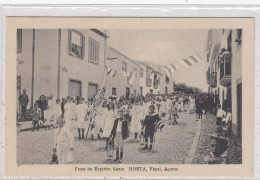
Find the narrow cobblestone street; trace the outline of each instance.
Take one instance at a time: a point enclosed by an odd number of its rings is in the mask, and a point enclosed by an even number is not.
[[[168,125],[167,118],[163,119],[165,126],[162,131],[156,133],[155,142],[155,148],[152,152],[141,150],[140,142],[134,143],[133,140],[134,135],[130,134],[130,137],[125,141],[124,150],[124,164],[183,164],[185,159],[188,154],[197,130],[197,125],[198,121],[195,120],[195,115],[185,114],[180,113],[178,121],[179,125],[176,126],[172,125]],[[37,132],[25,131],[18,134],[17,141],[17,160],[18,164],[47,164],[51,161],[51,157],[53,146],[53,142],[54,130],[46,130],[42,129]],[[107,159],[107,155],[104,149],[105,144],[105,140],[86,141],[77,139],[76,129],[74,132],[75,141],[74,158],[74,164],[95,164],[112,163],[112,161]]]
[[[216,124],[216,117],[211,114],[207,115],[204,115],[202,122],[201,133],[196,152],[195,157],[193,160],[193,163],[198,164],[205,164],[204,157],[209,155],[210,152],[208,144],[209,142],[209,136],[213,133],[215,133],[217,127]],[[228,158],[230,164],[241,164],[242,162],[242,153],[241,144],[240,140],[236,137],[232,136],[233,137],[227,137],[228,143],[228,147],[227,160]]]

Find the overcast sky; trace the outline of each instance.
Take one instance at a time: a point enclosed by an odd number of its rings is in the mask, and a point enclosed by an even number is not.
[[[206,76],[206,72],[208,67],[208,63],[206,61],[206,48],[207,34],[208,30],[189,30],[184,30],[108,30],[107,34],[109,37],[108,41],[108,45],[114,48],[122,53],[131,59],[135,60],[148,61],[162,65],[167,65],[171,63],[177,63],[180,68],[174,75],[174,80],[177,82],[182,82],[192,86],[198,87],[202,89],[203,91],[207,91]],[[201,62],[194,65],[186,69],[180,62],[181,59],[188,57],[195,54],[199,54],[206,62]]]

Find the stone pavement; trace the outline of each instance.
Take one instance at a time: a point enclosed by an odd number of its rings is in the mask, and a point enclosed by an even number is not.
[[[216,117],[211,114],[209,114],[203,116],[201,128],[201,133],[196,152],[195,157],[193,160],[193,163],[198,164],[205,164],[204,157],[210,154],[208,143],[209,141],[209,136],[216,131]],[[233,137],[227,137],[228,143],[228,152],[227,157],[229,161],[230,164],[241,164],[242,162],[242,155],[241,142],[237,137],[231,136]]]
[[[183,164],[189,152],[198,127],[198,121],[195,120],[195,115],[185,114],[180,113],[178,121],[179,125],[169,125],[166,119],[162,120],[165,122],[165,126],[161,132],[156,132],[155,143],[155,148],[152,152],[145,150],[141,150],[140,142],[136,143],[133,142],[133,135],[131,133],[130,136],[125,142],[124,149],[124,164]],[[33,132],[27,131],[22,132],[17,135],[17,152],[18,156],[17,158],[18,164],[47,164],[51,161],[51,157],[53,146],[54,129],[48,130],[40,129],[40,131]],[[98,140],[92,141],[88,139],[87,141],[77,139],[77,130],[73,131],[75,139],[74,162],[76,164],[95,164],[114,163],[107,159],[106,151],[104,150],[105,142],[104,140]]]

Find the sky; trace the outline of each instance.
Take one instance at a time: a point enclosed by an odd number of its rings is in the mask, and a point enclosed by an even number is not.
[[[174,81],[177,83],[181,82],[191,86],[197,87],[201,89],[206,92],[207,91],[206,76],[206,72],[208,68],[208,64],[206,61],[206,49],[207,35],[208,31],[207,29],[199,30],[193,30],[189,29],[181,30],[180,29],[176,30],[137,30],[107,30],[107,34],[109,37],[107,42],[108,46],[112,47],[128,57],[134,60],[147,61],[158,64],[163,65],[167,65],[172,63],[176,63],[181,68],[176,72],[174,74]],[[186,69],[180,62],[181,59],[191,56],[197,54],[199,54],[204,61],[196,64]]]

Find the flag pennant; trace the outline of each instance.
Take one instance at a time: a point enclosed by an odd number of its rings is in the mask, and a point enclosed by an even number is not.
[[[171,65],[174,69],[176,71],[180,68],[176,65],[178,64],[171,64]]]
[[[164,70],[167,76],[170,77],[171,76],[170,71],[167,67],[163,66],[165,67],[162,67],[162,70]]]
[[[187,59],[193,66],[195,63],[189,56]]]
[[[174,66],[169,65],[165,67],[167,67],[170,71],[172,75],[175,71],[176,70],[172,67]]]
[[[107,73],[109,76],[114,77],[116,76],[116,71],[117,70],[109,69]]]
[[[129,84],[132,85],[135,79],[136,73],[137,72],[133,72],[132,74],[131,72],[130,81],[129,79]]]
[[[199,61],[203,61],[202,58],[198,55],[194,55],[194,58]]]
[[[195,63],[200,62],[193,56],[188,57]]]

